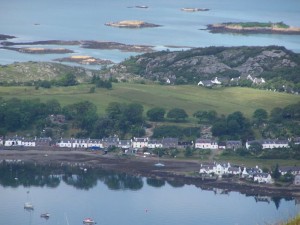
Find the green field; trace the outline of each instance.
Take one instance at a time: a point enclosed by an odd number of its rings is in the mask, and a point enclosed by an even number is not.
[[[243,112],[245,116],[250,117],[257,108],[263,108],[269,111],[276,107],[282,107],[299,102],[300,98],[298,95],[294,95],[255,89],[238,87],[211,89],[191,85],[173,86],[151,85],[127,83],[113,83],[113,90],[97,89],[95,93],[88,93],[92,85],[84,84],[72,87],[54,87],[50,89],[45,89],[41,88],[37,90],[33,87],[0,87],[0,97],[7,98],[11,98],[15,97],[23,99],[27,99],[40,98],[42,102],[51,99],[56,99],[60,102],[62,106],[85,100],[93,102],[97,106],[99,114],[104,114],[107,106],[110,102],[120,102],[127,103],[134,102],[142,104],[146,112],[151,107],[159,106],[168,110],[176,107],[185,109],[190,117],[195,112],[199,110],[216,110],[220,116],[222,114],[226,115],[235,111],[239,111]]]

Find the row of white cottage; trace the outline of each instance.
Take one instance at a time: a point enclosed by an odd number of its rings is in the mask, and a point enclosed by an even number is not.
[[[138,149],[145,148],[155,149],[156,148],[173,148],[190,146],[193,147],[193,144],[196,149],[236,149],[242,147],[242,142],[238,140],[230,140],[223,142],[218,142],[212,139],[196,139],[195,143],[191,142],[186,143],[182,142],[179,142],[178,138],[148,139],[150,138],[135,138],[128,140],[121,140],[117,137],[112,137],[100,139],[76,139],[78,138],[60,139],[57,143],[53,143],[52,138],[34,138],[30,139],[16,136],[14,137],[4,139],[0,137],[0,145],[11,146],[26,146],[31,147],[56,145],[54,146],[65,148],[63,147],[72,148],[105,148],[113,146],[125,149],[132,148]],[[252,144],[256,143],[260,143],[263,149],[282,148],[289,148],[289,140],[266,139],[268,140],[262,140],[246,141],[246,147],[248,150]],[[293,143],[300,144],[300,140],[299,138]]]
[[[242,143],[241,141],[231,140],[223,142],[219,142],[209,139],[197,139],[195,143],[195,148],[200,149],[236,149],[242,147]],[[250,149],[251,145],[258,143],[262,146],[262,149],[284,148],[289,148],[289,140],[268,139],[264,139],[266,140],[259,140],[247,141],[245,145],[246,149]],[[300,138],[296,139],[294,140],[296,140],[295,144],[300,144],[300,140],[297,140]]]

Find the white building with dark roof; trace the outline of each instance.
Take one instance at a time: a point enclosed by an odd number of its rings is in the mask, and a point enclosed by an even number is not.
[[[218,143],[216,141],[209,139],[197,139],[195,142],[195,148],[198,149],[218,149]]]
[[[148,143],[149,139],[147,138],[138,138],[134,137],[132,141],[132,147],[135,148],[139,149],[141,148],[148,147]]]
[[[289,144],[288,140],[284,140],[270,139],[264,139],[266,140],[261,140],[247,141],[246,144],[246,148],[249,149],[252,144],[257,143],[261,144],[263,149],[267,149],[280,148],[289,148]]]
[[[153,149],[158,148],[162,148],[163,146],[162,141],[158,139],[150,139],[148,142],[148,148]]]
[[[266,183],[269,184],[275,182],[272,179],[271,175],[268,173],[256,173],[253,177],[254,182],[262,183]]]

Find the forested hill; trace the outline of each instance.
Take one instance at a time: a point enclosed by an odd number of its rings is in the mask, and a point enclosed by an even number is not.
[[[295,83],[300,83],[300,55],[288,50],[283,47],[276,46],[256,47],[218,47],[196,48],[190,50],[180,51],[164,51],[142,54],[128,59],[112,68],[111,72],[116,75],[138,75],[151,80],[163,82],[169,78],[174,84],[197,84],[199,80],[212,79],[215,77],[234,78],[239,76],[246,77],[250,74],[253,77],[264,77],[267,81],[275,78]]]

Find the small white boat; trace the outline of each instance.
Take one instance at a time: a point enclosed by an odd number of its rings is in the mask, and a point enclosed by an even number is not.
[[[47,219],[51,216],[50,215],[49,213],[43,213],[39,216],[46,219]]]
[[[156,163],[155,166],[158,167],[163,167],[166,166],[162,163]]]
[[[24,209],[31,210],[35,209],[34,208],[32,204],[28,202],[27,201],[24,205]]]
[[[89,225],[96,224],[96,223],[93,219],[89,218],[86,218],[83,220],[83,224],[88,224]]]

